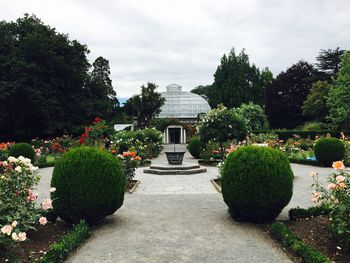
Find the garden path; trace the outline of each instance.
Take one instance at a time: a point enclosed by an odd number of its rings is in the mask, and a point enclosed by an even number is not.
[[[171,176],[143,174],[143,168],[137,169],[136,178],[142,181],[137,191],[132,194],[126,194],[124,205],[112,216],[106,218],[101,225],[94,230],[92,236],[67,262],[73,263],[90,262],[229,262],[293,262],[284,253],[263,231],[259,226],[235,222],[227,212],[227,207],[223,201],[221,196],[210,183],[210,179],[216,178],[218,171],[216,167],[207,167],[209,172],[200,174],[181,176]],[[292,168],[295,175],[293,197],[290,203],[281,213],[280,219],[285,219],[289,209],[297,206],[306,207],[312,205],[310,201],[312,178],[308,175],[311,170],[320,173],[320,181],[325,183],[327,175],[331,173],[333,169],[292,164]],[[38,187],[40,202],[47,196],[53,168],[40,169],[42,177]],[[166,162],[164,153],[152,162]],[[185,162],[196,162],[187,152]],[[169,190],[172,186],[181,187],[185,190],[175,189]]]

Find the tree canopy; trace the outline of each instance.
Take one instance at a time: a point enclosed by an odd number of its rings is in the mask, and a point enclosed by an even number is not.
[[[147,82],[147,86],[143,85],[141,87],[141,94],[136,95],[127,100],[124,106],[126,112],[131,115],[137,118],[138,126],[142,128],[148,127],[152,119],[160,113],[161,109],[165,102],[165,99],[161,95],[161,94],[156,91],[157,87],[154,83]]]
[[[350,122],[350,53],[346,51],[342,57],[342,66],[335,78],[334,83],[330,89],[327,101],[327,105],[329,109],[330,114],[328,119],[336,126],[342,128],[349,128]]]
[[[267,86],[266,93],[266,102],[265,109],[269,119],[271,128],[293,128],[304,123],[307,119],[302,113],[302,106],[310,91],[311,86],[315,79],[317,72],[312,65],[304,61],[299,61],[298,63],[293,65],[284,72],[282,72]]]
[[[92,75],[89,71],[90,65],[87,59],[88,49],[86,45],[80,43],[76,40],[70,40],[68,35],[60,33],[44,23],[34,15],[30,16],[26,14],[24,17],[18,19],[14,22],[0,21],[0,134],[35,136],[42,134],[50,134],[71,131],[76,126],[82,125],[90,122],[93,113],[105,117],[104,113],[109,111],[111,105],[94,107],[92,101],[101,99],[105,101],[115,94],[107,77],[109,70],[103,66],[104,73],[101,75],[99,63],[107,61],[97,59]]]

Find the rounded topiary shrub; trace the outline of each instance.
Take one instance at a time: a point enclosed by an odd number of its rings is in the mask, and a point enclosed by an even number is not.
[[[56,214],[64,220],[70,223],[78,223],[81,219],[85,219],[91,225],[97,224],[103,218],[114,213],[118,209],[122,206],[124,198],[126,180],[120,162],[109,153],[96,148],[86,147],[80,147],[69,151],[56,161],[51,183],[51,187],[55,187],[56,191],[51,194],[54,209]]]
[[[267,147],[249,146],[239,148],[228,156],[221,169],[222,181],[222,192],[225,203],[226,203],[233,218],[239,221],[260,222],[266,222],[275,219],[289,202],[292,196],[293,186],[293,175],[288,158],[280,151]]]
[[[27,143],[17,143],[10,147],[8,152],[9,156],[12,156],[17,158],[20,156],[22,156],[31,160],[31,161],[34,165],[35,157],[35,152],[31,145]]]
[[[317,140],[314,147],[314,153],[317,160],[317,161],[326,166],[331,166],[334,161],[339,161],[344,159],[345,151],[345,147],[342,141],[336,138],[322,138],[318,140]]]
[[[190,153],[193,157],[198,159],[200,156],[201,152],[202,144],[199,138],[198,137],[195,137],[191,138],[188,144],[188,149]]]

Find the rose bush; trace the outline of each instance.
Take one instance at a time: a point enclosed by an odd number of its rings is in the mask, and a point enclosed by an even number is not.
[[[136,154],[136,152],[130,151],[126,151],[128,152],[123,152],[123,154],[119,154],[118,157],[122,162],[124,174],[126,178],[127,182],[129,182],[133,179],[135,175],[135,171],[139,164],[142,159],[141,157]]]
[[[40,177],[38,173],[38,167],[33,166],[30,159],[20,156],[17,158],[9,156],[7,161],[0,162],[0,246],[0,250],[6,250],[7,245],[11,244],[11,242],[22,241],[26,241],[26,232],[34,226],[38,222],[42,224],[44,223],[44,219],[39,220],[43,211],[53,207],[46,204],[52,202],[48,198],[44,203],[42,208],[37,208],[35,205],[38,195],[34,192],[34,188],[39,181]],[[5,244],[5,248],[1,246],[1,244]]]
[[[315,189],[312,194],[311,201],[318,204],[323,205],[329,208],[330,229],[333,234],[338,237],[344,242],[347,247],[350,243],[350,175],[349,170],[346,170],[344,164],[340,161],[335,161],[332,166],[336,170],[328,178],[328,183],[327,187],[323,187],[319,182],[318,178],[318,174],[313,172],[309,174],[314,180],[313,186]]]

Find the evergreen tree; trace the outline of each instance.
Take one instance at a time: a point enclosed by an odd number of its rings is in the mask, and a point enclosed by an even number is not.
[[[318,62],[316,64],[317,69],[321,72],[323,73],[323,79],[324,79],[331,83],[333,82],[333,79],[336,75],[341,67],[341,58],[345,51],[346,50],[341,50],[338,46],[335,50],[330,49],[326,50],[322,49],[319,54],[317,58],[316,58]]]

